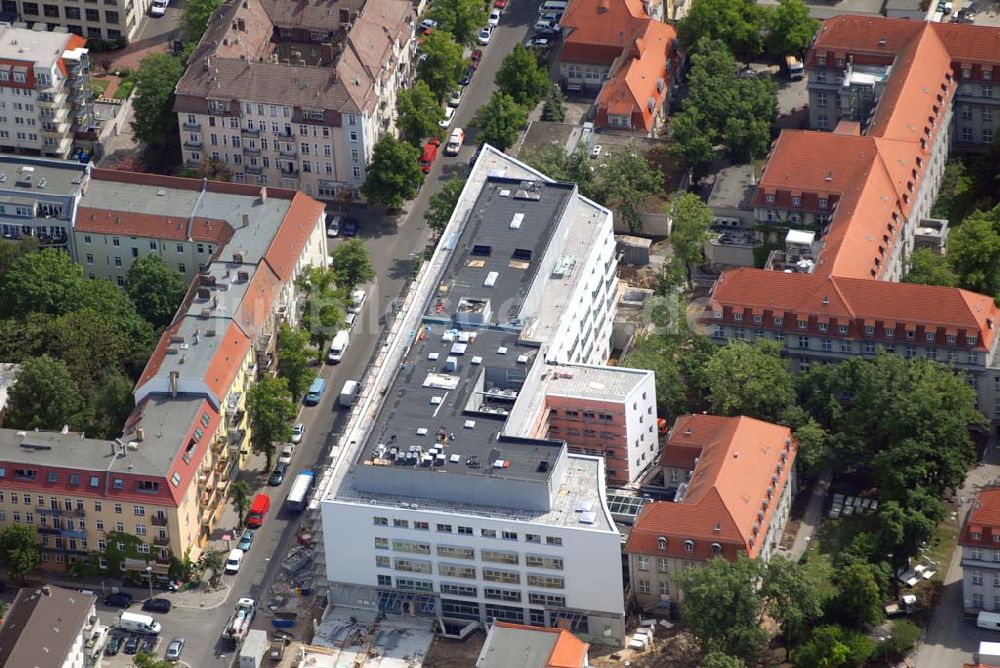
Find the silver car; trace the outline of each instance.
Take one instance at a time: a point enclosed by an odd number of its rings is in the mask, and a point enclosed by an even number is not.
[[[178,661],[180,657],[185,644],[184,638],[175,638],[170,641],[167,647],[165,654],[166,661]]]

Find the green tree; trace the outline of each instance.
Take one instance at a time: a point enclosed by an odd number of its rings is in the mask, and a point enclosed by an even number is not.
[[[632,232],[640,231],[639,207],[648,199],[663,192],[663,176],[654,168],[646,157],[633,147],[614,153],[601,170],[601,178],[596,189],[603,204],[615,210]]]
[[[187,291],[187,285],[179,273],[171,267],[158,255],[146,255],[136,260],[129,269],[125,281],[125,290],[139,314],[157,328],[166,327],[173,319]]]
[[[516,143],[519,130],[527,123],[527,112],[511,95],[496,89],[487,103],[480,107],[471,124],[480,130],[479,137],[482,141],[489,144],[502,151]]]
[[[122,369],[131,352],[131,343],[115,322],[102,313],[88,307],[59,316],[53,321],[49,337],[49,353],[62,361],[81,392],[86,393],[100,381],[107,372]]]
[[[810,480],[816,477],[828,464],[831,450],[829,446],[830,436],[814,419],[809,418],[807,422],[795,430],[794,435],[798,445],[795,461],[800,477],[806,480]]]
[[[221,4],[221,0],[187,0],[184,5],[180,19],[183,41],[190,43],[197,44],[206,29],[211,16]]]
[[[85,428],[86,435],[93,437],[111,439],[120,435],[127,419],[134,407],[134,382],[121,374],[109,372],[102,377],[100,383],[93,388],[87,397],[88,415],[90,419]]]
[[[41,553],[37,544],[36,529],[32,526],[16,524],[12,524],[0,529],[0,561],[6,569],[10,576],[23,582],[27,574],[34,570],[41,563]]]
[[[253,490],[249,484],[243,480],[235,480],[230,486],[228,497],[239,518],[239,525],[242,526],[253,495]]]
[[[768,34],[766,40],[767,51],[772,55],[778,57],[800,54],[808,48],[820,26],[820,21],[811,17],[809,13],[809,7],[801,0],[779,0],[778,5],[771,11],[767,17]]]
[[[962,224],[951,232],[948,250],[948,261],[959,278],[959,286],[995,297],[1000,296],[1000,205],[989,211],[977,211],[967,217]]]
[[[246,402],[251,431],[251,447],[255,453],[266,455],[266,470],[271,470],[276,443],[288,441],[292,436],[290,422],[296,416],[296,406],[285,379],[265,375],[248,392]]]
[[[214,589],[218,587],[220,581],[223,574],[225,560],[222,553],[218,551],[209,551],[202,554],[198,563],[198,568],[202,573],[211,572],[209,580],[209,586]]]
[[[134,114],[132,124],[133,132],[138,139],[151,145],[164,146],[174,135],[177,119],[173,109],[174,93],[176,86],[184,72],[184,66],[178,58],[165,53],[154,53],[144,57],[140,62],[135,78],[136,83],[133,104]]]
[[[156,655],[152,652],[140,651],[135,656],[134,660],[135,668],[174,668],[175,664],[165,659],[158,659]]]
[[[762,32],[767,18],[766,10],[752,0],[694,0],[687,15],[678,24],[678,33],[682,43],[689,53],[701,50],[705,39],[720,40],[732,51],[738,54],[746,61],[760,54],[763,48]]]
[[[428,17],[438,22],[439,26],[430,33],[432,34],[440,32],[450,33],[459,44],[472,44],[477,36],[479,31],[486,23],[488,17],[485,4],[479,0],[436,0],[432,7],[428,12]]]
[[[958,285],[958,277],[952,270],[946,257],[926,248],[917,248],[910,256],[907,272],[902,282],[910,283],[954,287]]]
[[[40,252],[26,254],[14,260],[3,277],[3,301],[4,311],[7,316],[23,318],[32,313],[62,314],[70,308],[78,308],[72,300],[77,296],[79,284],[83,279],[82,267],[74,263],[67,252],[47,249]]]
[[[741,554],[735,562],[720,558],[711,559],[704,567],[688,569],[681,573],[679,582],[684,593],[682,612],[684,620],[707,651],[718,651],[745,660],[753,661],[760,656],[766,646],[767,632],[758,624],[764,603],[757,587],[763,575],[764,563]]]
[[[558,85],[550,85],[549,91],[546,97],[542,112],[542,121],[563,123],[565,118],[564,96]]]
[[[795,665],[801,668],[861,668],[874,650],[874,642],[860,633],[843,629],[839,626],[827,625],[816,628],[809,639],[795,653]]]
[[[300,323],[302,330],[308,333],[310,343],[317,348],[317,357],[322,360],[326,344],[346,323],[345,290],[335,288],[335,277],[333,271],[319,267],[309,267],[304,274],[305,280],[299,282],[307,296]]]
[[[396,123],[405,138],[411,144],[418,148],[425,138],[440,138],[444,133],[438,122],[444,119],[444,111],[440,101],[424,80],[418,80],[411,88],[403,88],[397,93],[396,108]]]
[[[0,281],[2,281],[3,277],[17,259],[30,252],[37,252],[39,244],[37,239],[32,236],[26,236],[16,241],[0,240]]]
[[[363,242],[355,238],[340,245],[331,253],[330,258],[331,271],[338,287],[349,293],[359,285],[369,282],[375,277],[374,268],[367,250]]]
[[[781,346],[775,341],[760,339],[753,344],[737,341],[718,349],[705,366],[706,383],[709,390],[708,399],[714,413],[727,416],[744,415],[768,421],[780,421],[782,417],[795,402],[792,378],[786,363],[781,357]]]
[[[390,135],[386,135],[374,145],[372,160],[368,167],[366,179],[362,187],[362,193],[369,203],[382,204],[391,209],[400,209],[405,201],[414,197],[424,178],[419,165],[419,151],[409,143],[401,142]]]
[[[703,658],[699,665],[699,668],[745,668],[745,663],[740,659],[718,651],[711,651]]]
[[[707,174],[712,163],[716,156],[712,135],[705,126],[705,119],[694,101],[685,101],[682,111],[676,115],[671,122],[669,129],[670,144],[669,148],[670,152],[682,158],[690,169],[695,180],[699,180]]]
[[[425,219],[429,227],[435,232],[441,234],[449,222],[465,183],[463,179],[457,175],[449,178],[442,186],[439,191],[429,198]]]
[[[831,603],[833,615],[845,625],[861,629],[881,623],[884,617],[881,591],[871,566],[863,563],[852,563],[846,565],[835,574],[837,593]]]
[[[36,428],[58,430],[67,425],[74,429],[79,429],[81,417],[85,404],[75,382],[68,372],[65,364],[47,355],[24,360],[14,385],[10,388],[5,425],[28,430]]]
[[[424,81],[440,102],[457,87],[458,82],[462,77],[467,63],[463,54],[463,47],[445,30],[435,30],[423,37],[420,49],[423,58],[418,65],[418,77]]]
[[[708,237],[708,227],[712,224],[713,216],[711,208],[701,200],[699,196],[693,193],[685,193],[670,199],[667,209],[667,214],[672,224],[670,242],[675,258],[682,262],[686,272],[687,284],[691,286],[692,274],[692,266],[700,266],[704,256],[704,244]]]
[[[877,516],[878,528],[876,537],[879,550],[882,556],[893,555],[890,564],[894,573],[905,567],[911,557],[917,556],[924,542],[929,540],[946,512],[940,499],[921,489],[911,490],[904,501],[889,500],[880,505]]]
[[[558,181],[577,184],[580,194],[600,202],[603,194],[596,192],[594,176],[586,150],[579,148],[569,155],[559,146],[551,144],[538,149],[525,148],[519,154],[518,159],[536,169],[543,174]]]
[[[521,43],[517,43],[514,48],[505,56],[495,77],[495,82],[497,89],[509,95],[529,110],[533,108],[553,89],[546,67],[540,65],[538,59],[534,53],[526,48]]]
[[[310,335],[306,332],[294,329],[286,323],[282,323],[279,328],[279,332],[277,348],[278,366],[278,374],[286,383],[286,389],[290,392],[292,400],[297,402],[303,395],[315,377],[315,373],[309,365],[310,354],[306,346]]]
[[[51,334],[54,316],[46,313],[30,313],[24,317],[0,319],[0,359],[9,362],[18,363],[27,358],[40,356],[49,350],[49,338]]]
[[[785,641],[787,662],[792,645],[801,642],[807,628],[822,615],[822,602],[819,592],[807,578],[804,567],[781,556],[773,556],[767,565],[762,588],[762,593],[767,601],[767,613],[780,625]]]

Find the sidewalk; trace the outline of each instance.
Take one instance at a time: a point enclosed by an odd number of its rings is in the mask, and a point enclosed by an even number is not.
[[[808,547],[822,519],[822,512],[825,498],[831,482],[832,474],[831,470],[825,470],[814,484],[807,507],[800,524],[792,546],[786,555],[793,561],[801,559]]]

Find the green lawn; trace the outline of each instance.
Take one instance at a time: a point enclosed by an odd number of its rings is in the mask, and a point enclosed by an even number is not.
[[[122,80],[117,90],[115,91],[114,98],[118,100],[126,100],[132,92],[135,86],[135,81],[133,73],[128,73]]]
[[[108,87],[110,83],[108,80],[98,79],[92,79],[92,86],[95,98],[98,98],[102,96],[104,92]]]

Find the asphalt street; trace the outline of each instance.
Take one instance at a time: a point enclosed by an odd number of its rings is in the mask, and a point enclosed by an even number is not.
[[[327,381],[325,396],[318,407],[303,408],[299,421],[306,425],[306,433],[297,450],[284,484],[278,488],[265,488],[272,498],[272,510],[259,531],[238,575],[223,578],[230,590],[225,602],[210,610],[176,608],[167,615],[158,616],[163,626],[163,639],[182,635],[187,642],[182,659],[189,667],[229,666],[233,655],[219,640],[237,598],[249,596],[266,605],[271,585],[279,573],[281,559],[294,544],[300,517],[284,509],[283,502],[293,479],[302,470],[324,464],[347,417],[336,401],[343,382],[361,378],[378,342],[387,314],[411,277],[413,260],[426,246],[429,232],[423,220],[429,199],[451,175],[467,175],[469,162],[476,148],[475,133],[468,125],[479,106],[486,102],[495,88],[493,79],[504,55],[525,39],[536,18],[536,4],[513,3],[487,46],[480,66],[466,90],[451,127],[466,128],[466,145],[456,157],[439,155],[417,197],[408,205],[406,214],[392,217],[375,208],[357,207],[350,212],[360,220],[359,237],[365,241],[376,271],[376,281],[368,288],[369,296],[353,332],[347,354],[339,366],[324,365],[320,372]],[[269,619],[259,614],[253,626],[270,631]],[[343,240],[330,240],[331,248]]]

